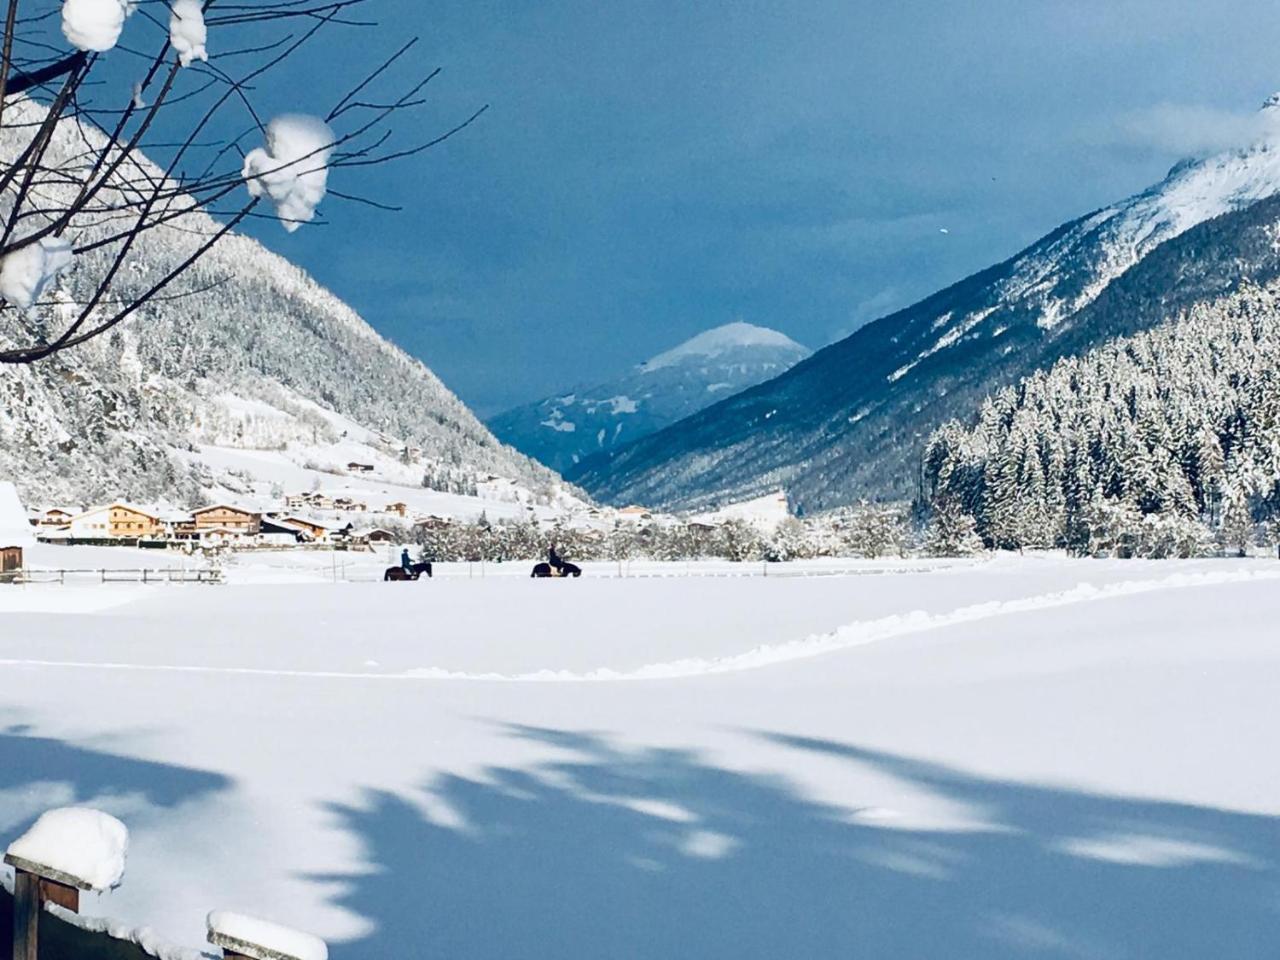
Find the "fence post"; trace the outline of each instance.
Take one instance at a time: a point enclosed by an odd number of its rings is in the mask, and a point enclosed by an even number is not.
[[[40,878],[35,874],[22,870],[15,870],[14,906],[14,929],[13,956],[14,960],[38,960],[38,928],[41,909],[40,900]]]

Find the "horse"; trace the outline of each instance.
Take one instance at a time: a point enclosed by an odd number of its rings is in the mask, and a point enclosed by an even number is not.
[[[431,562],[423,562],[410,565],[408,570],[400,566],[388,567],[384,573],[384,582],[391,581],[417,581],[424,573],[429,579],[434,575]]]
[[[531,574],[531,578],[550,578],[579,577],[583,574],[581,568],[571,563],[563,562],[559,569],[552,567],[551,563],[541,562],[535,565]]]

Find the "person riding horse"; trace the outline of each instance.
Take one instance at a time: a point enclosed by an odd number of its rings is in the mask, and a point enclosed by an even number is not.
[[[551,543],[548,553],[548,563],[562,576],[566,565],[565,561],[557,553],[555,545]]]

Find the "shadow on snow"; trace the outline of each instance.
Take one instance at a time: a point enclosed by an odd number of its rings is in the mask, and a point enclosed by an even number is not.
[[[444,777],[429,787],[463,822],[447,826],[428,821],[417,806],[389,793],[370,793],[361,807],[333,807],[343,824],[362,838],[376,870],[365,877],[324,877],[344,884],[343,905],[375,921],[376,932],[361,941],[335,947],[334,958],[409,956],[503,960],[583,958],[949,958],[1071,957],[1248,960],[1267,955],[1280,940],[1280,823],[1274,818],[988,779],[933,764],[827,741],[768,736],[772,742],[846,761],[978,812],[981,826],[944,830],[898,829],[807,800],[782,780],[719,769],[680,749],[619,750],[597,735],[519,727],[512,734],[569,749],[574,758],[527,769],[494,768],[481,779]]]

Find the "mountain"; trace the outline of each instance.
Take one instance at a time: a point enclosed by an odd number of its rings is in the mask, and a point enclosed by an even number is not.
[[[1134,553],[1145,556],[1194,556],[1215,549],[1215,542],[1242,553],[1255,538],[1255,522],[1273,521],[1280,512],[1280,282],[1261,287],[1247,284],[1234,294],[1195,307],[1180,318],[1130,337],[1118,338],[1028,376],[988,397],[972,427],[952,420],[931,437],[925,456],[925,486],[940,510],[952,508],[970,516],[988,544],[1002,548],[1067,548],[1079,554]],[[1280,526],[1270,527],[1271,544],[1280,536]]]
[[[545,399],[507,411],[487,421],[498,438],[562,473],[583,459],[648,435],[721,399],[780,374],[812,352],[777,331],[740,321],[708,330],[638,366],[617,379]]]
[[[863,498],[899,498],[917,493],[921,447],[930,432],[948,418],[970,415],[984,396],[1005,383],[1109,339],[1149,328],[1194,304],[1235,290],[1244,279],[1264,282],[1277,275],[1280,250],[1280,103],[1272,99],[1261,117],[1272,134],[1252,146],[1177,165],[1162,182],[1143,193],[1062,226],[1011,259],[968,278],[908,308],[874,322],[781,375],[615,452],[582,463],[566,476],[603,500],[682,508],[703,508],[784,488],[795,505],[807,511],[837,506]]]
[[[426,366],[382,339],[361,317],[299,269],[247,237],[229,234],[170,289],[109,334],[33,365],[0,367],[0,478],[15,480],[27,503],[82,503],[120,497],[185,504],[246,486],[244,467],[226,468],[201,453],[208,447],[271,451],[304,466],[329,468],[351,444],[394,452],[413,464],[414,474],[456,491],[469,491],[491,474],[509,478],[545,500],[564,486],[552,473],[499,442]],[[147,289],[198,246],[217,224],[202,212],[193,212],[140,235],[109,296],[122,301]],[[112,244],[80,255],[59,281],[54,305],[20,317],[11,308],[0,315],[0,345],[16,345],[63,328],[109,267],[116,249]],[[66,120],[56,128],[47,166],[70,167],[88,143],[102,144],[99,131]],[[18,135],[42,118],[44,109],[30,100],[7,103],[0,153],[7,163],[17,153]],[[76,243],[110,235],[116,225],[85,218],[73,224]],[[147,175],[160,177],[159,169],[139,159]]]

